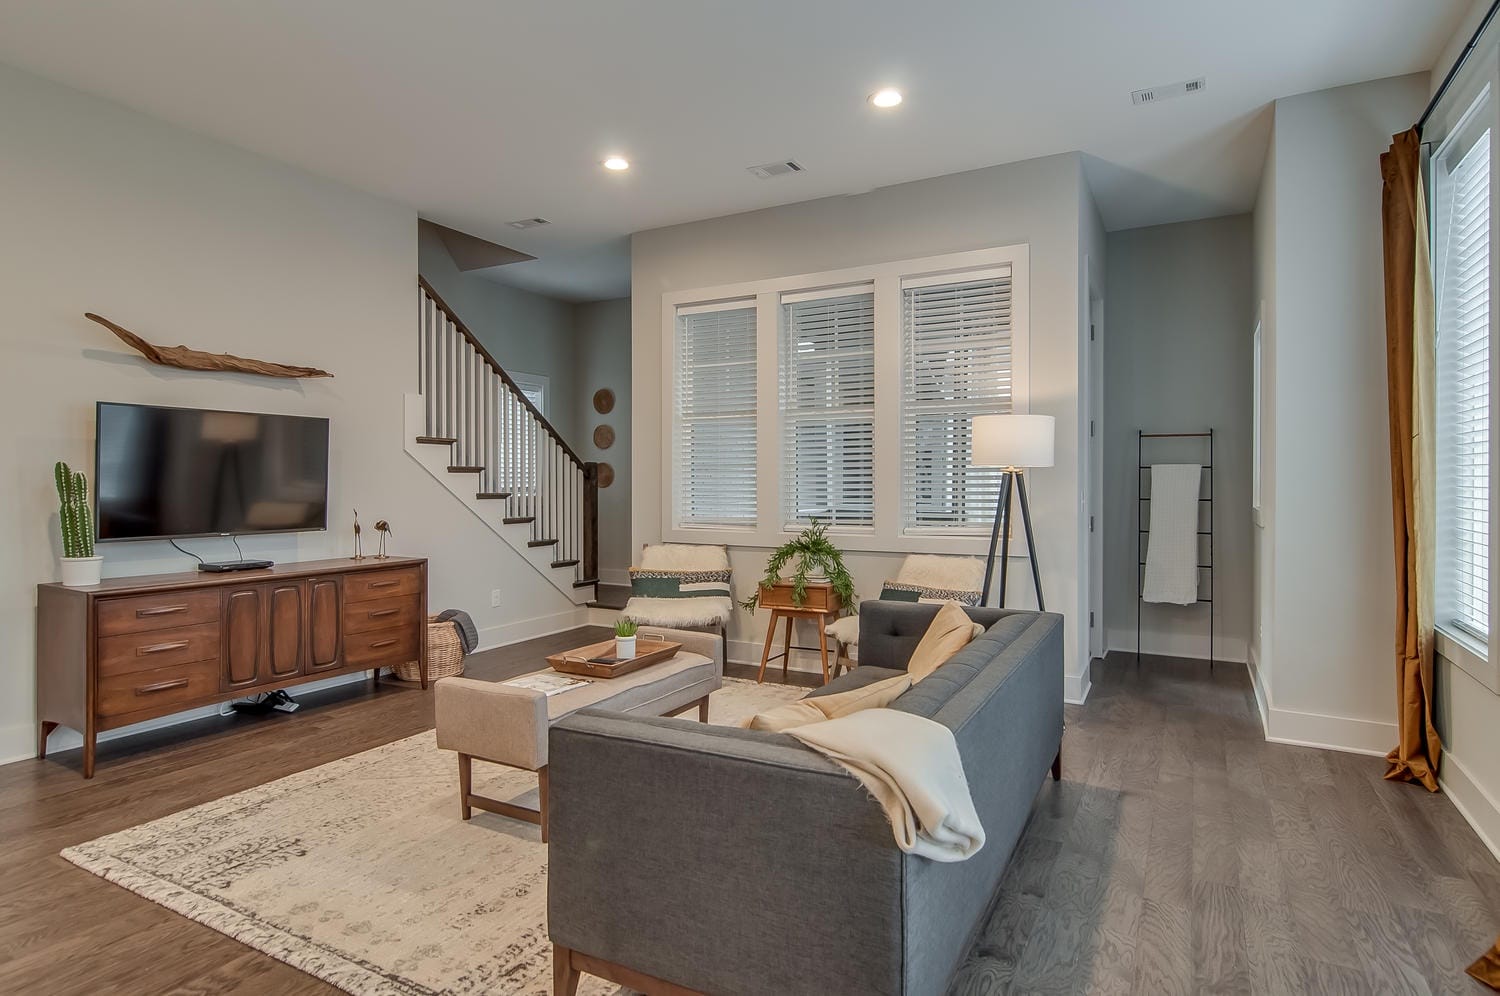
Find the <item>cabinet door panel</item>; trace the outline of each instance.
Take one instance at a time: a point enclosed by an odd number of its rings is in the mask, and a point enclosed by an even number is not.
[[[267,671],[267,680],[279,680],[299,673],[302,667],[304,631],[303,598],[302,586],[297,584],[285,584],[269,587],[269,621]]]
[[[222,655],[224,683],[226,688],[240,688],[256,684],[260,679],[264,646],[264,586],[225,589],[223,597],[224,631],[224,651]]]
[[[342,666],[341,610],[341,581],[337,578],[320,578],[309,582],[308,636],[308,672],[330,670]]]

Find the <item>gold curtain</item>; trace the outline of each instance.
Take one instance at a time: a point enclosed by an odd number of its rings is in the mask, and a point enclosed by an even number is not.
[[[1435,312],[1426,214],[1421,172],[1421,139],[1415,128],[1393,137],[1391,148],[1381,156],[1387,361],[1397,606],[1396,649],[1399,743],[1388,755],[1387,779],[1414,781],[1435,792],[1442,745],[1433,720],[1433,529]]]

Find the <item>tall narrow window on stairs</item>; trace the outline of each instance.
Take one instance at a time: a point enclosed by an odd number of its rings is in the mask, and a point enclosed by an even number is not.
[[[753,528],[757,522],[757,343],[756,310],[754,301],[679,307],[676,318],[673,448],[676,524],[680,527]]]

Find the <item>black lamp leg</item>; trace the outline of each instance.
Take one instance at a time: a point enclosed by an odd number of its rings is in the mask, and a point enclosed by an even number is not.
[[[1006,537],[1005,546],[1008,552],[1008,516],[1010,505],[1010,471],[1002,473],[1001,485],[998,495],[980,602],[981,606],[988,604],[997,549],[1003,529]],[[1004,604],[1006,558],[1002,553],[1001,563],[1000,606]]]
[[[1039,611],[1045,611],[1044,603],[1040,578],[1038,561],[1033,534],[1028,498],[1023,474],[1018,473],[1016,482],[1018,491],[1026,538],[1038,606]]]

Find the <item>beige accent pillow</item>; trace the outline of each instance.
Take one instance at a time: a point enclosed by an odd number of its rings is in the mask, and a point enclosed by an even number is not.
[[[949,601],[943,604],[914,651],[907,665],[907,672],[914,684],[929,675],[982,632],[984,628],[972,621],[957,602]]]
[[[912,686],[912,679],[906,675],[900,675],[844,692],[802,700],[776,707],[758,714],[742,724],[744,728],[769,732],[778,732],[793,727],[846,716],[865,709],[885,707]]]

